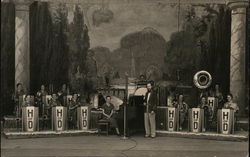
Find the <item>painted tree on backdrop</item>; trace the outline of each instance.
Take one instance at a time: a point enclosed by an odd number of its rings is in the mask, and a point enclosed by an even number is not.
[[[196,17],[196,14],[193,8],[191,10],[186,13],[185,20],[185,22],[183,26],[183,30],[172,34],[168,43],[167,41],[167,48],[165,60],[165,76],[164,74],[165,79],[170,80],[177,80],[177,74],[176,76],[177,71],[180,71],[180,75],[179,77],[182,82],[192,83],[192,77],[193,73],[199,69],[201,56],[200,55],[199,38],[204,35],[207,29],[206,25]]]
[[[87,51],[89,48],[89,42],[88,29],[84,22],[83,18],[83,14],[80,7],[76,5],[75,7],[74,14],[73,22],[70,24],[69,29],[68,39],[70,56],[69,57],[70,66],[69,67],[69,79],[72,89],[73,90],[81,93],[85,90],[84,81],[85,83],[86,69],[86,61]],[[74,77],[78,75],[75,74],[78,73],[80,77],[76,77],[78,78]]]
[[[193,7],[202,7],[207,14],[203,16],[199,17],[196,14],[194,8],[189,10],[186,15],[186,21],[184,25],[183,31],[179,32],[173,34],[170,40],[167,44],[168,50],[165,59],[166,70],[165,68],[165,78],[171,80],[176,79],[176,71],[181,70],[181,77],[186,79],[181,81],[189,80],[187,82],[192,85],[192,80],[194,72],[198,71],[203,69],[208,71],[212,74],[214,82],[220,83],[224,91],[228,91],[229,83],[229,72],[230,50],[230,12],[225,6],[219,5],[193,5]],[[222,70],[226,75],[220,75]]]

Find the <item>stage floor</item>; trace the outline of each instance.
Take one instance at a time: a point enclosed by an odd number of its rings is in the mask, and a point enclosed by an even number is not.
[[[219,141],[211,140],[183,138],[169,137],[157,137],[153,139],[149,138],[145,138],[141,135],[136,135],[131,137],[127,140],[121,140],[121,138],[113,135],[109,136],[95,136],[92,135],[88,136],[57,137],[49,138],[40,138],[16,139],[8,140],[2,136],[1,141],[1,157],[12,156],[34,157],[41,156],[58,156],[63,157],[67,156],[110,157],[184,157],[247,157],[248,153],[248,142],[244,141],[245,142]]]

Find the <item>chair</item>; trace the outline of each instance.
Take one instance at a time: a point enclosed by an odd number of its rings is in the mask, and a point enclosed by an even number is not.
[[[102,133],[106,133],[107,137],[108,136],[110,127],[110,122],[109,121],[104,119],[100,119],[100,121],[99,119],[97,123],[98,125],[98,135],[100,135]],[[105,125],[104,129],[105,127],[105,130],[102,130],[103,125],[104,127]]]

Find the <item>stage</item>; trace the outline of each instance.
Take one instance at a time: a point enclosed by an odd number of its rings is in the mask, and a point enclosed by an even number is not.
[[[248,142],[242,141],[243,142],[222,141],[198,139],[167,137],[157,137],[153,139],[149,138],[145,138],[142,136],[133,136],[126,140],[121,140],[121,138],[114,135],[108,136],[96,136],[92,135],[90,136],[70,136],[66,137],[44,138],[15,139],[9,140],[3,137],[1,140],[1,156],[21,156],[25,157],[34,156],[68,156],[109,157],[150,157],[154,156],[161,157],[188,157],[216,157],[246,157],[248,153]]]

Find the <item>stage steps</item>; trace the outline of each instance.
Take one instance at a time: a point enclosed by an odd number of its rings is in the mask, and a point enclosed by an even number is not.
[[[97,135],[98,131],[96,130],[69,130],[65,131],[40,131],[30,132],[12,131],[4,131],[3,134],[7,139],[14,139],[31,138],[40,138],[57,137],[75,136],[92,135]]]
[[[157,130],[157,138],[160,138],[161,136],[176,137],[184,138],[203,139],[213,140],[226,141],[248,141],[249,136],[249,132],[247,131],[236,131],[235,134],[219,134],[215,132],[194,133],[185,131],[178,132],[172,131],[174,132],[159,130]],[[67,131],[62,131],[58,132],[54,131],[47,131],[27,132],[17,132],[12,131],[8,132],[4,131],[3,134],[7,139],[11,139],[32,138],[43,138],[56,137],[77,136],[95,136],[99,135],[97,130],[69,130]],[[142,136],[144,135],[139,135]]]
[[[220,134],[213,132],[204,132],[198,133],[189,132],[181,131],[183,132],[178,132],[172,131],[174,132],[168,131],[159,130],[155,132],[157,132],[157,136],[161,136],[176,137],[186,138],[203,139],[213,140],[226,141],[248,141],[249,136],[249,132],[243,131],[236,131],[235,134]]]
[[[244,131],[242,130],[246,131],[249,131],[249,118],[247,117],[240,117],[238,121],[237,120],[238,130]]]

